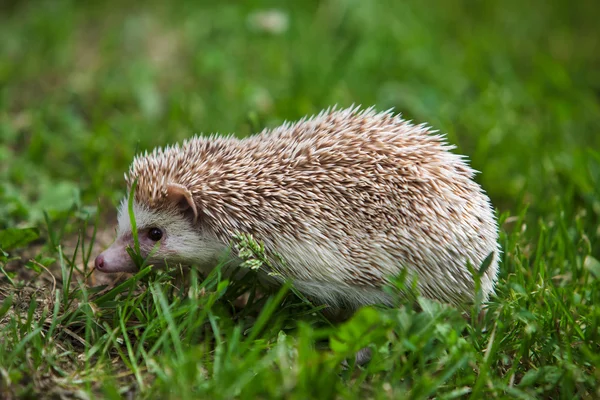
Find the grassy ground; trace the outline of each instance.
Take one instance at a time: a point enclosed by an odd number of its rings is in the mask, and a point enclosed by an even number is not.
[[[380,1],[333,0],[320,2],[211,2],[179,1],[155,5],[114,2],[36,1],[5,3],[0,22],[0,397],[119,398],[126,395],[173,398],[495,398],[600,398],[600,50],[599,7],[592,1],[473,2],[456,0]],[[255,283],[224,281],[217,275],[204,279],[171,271],[108,279],[91,272],[93,257],[112,240],[115,207],[125,191],[122,176],[135,153],[203,132],[235,132],[242,136],[337,103],[344,106],[355,103],[395,109],[407,117],[444,131],[482,174],[476,178],[488,192],[500,215],[503,253],[499,286],[484,320],[466,319],[455,309],[423,301],[421,313],[407,305],[393,310],[365,309],[343,326],[330,326],[312,308],[285,290],[268,298],[250,298],[245,308],[236,307],[236,297]],[[368,366],[343,369],[340,363],[364,345],[373,348],[374,358]],[[279,11],[271,20],[259,13],[274,7]]]

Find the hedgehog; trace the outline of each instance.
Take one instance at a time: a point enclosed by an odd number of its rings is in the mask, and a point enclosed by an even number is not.
[[[250,235],[263,243],[266,253],[278,255],[277,275],[263,271],[263,278],[276,284],[290,279],[298,291],[314,301],[337,310],[355,310],[361,306],[378,304],[393,305],[392,295],[383,290],[389,279],[402,273],[414,280],[421,296],[454,305],[473,304],[477,292],[473,267],[486,266],[479,275],[480,292],[485,302],[493,292],[498,270],[499,251],[497,222],[489,199],[483,190],[473,179],[475,172],[464,157],[452,152],[455,148],[441,135],[424,124],[417,125],[390,111],[378,112],[373,108],[352,107],[345,109],[330,108],[315,116],[291,123],[242,139],[231,136],[196,136],[183,142],[136,156],[125,179],[133,199],[133,210],[141,255],[157,267],[172,264],[193,265],[208,273],[224,255],[234,264],[241,262],[231,243],[236,234]],[[126,248],[134,246],[127,195],[119,208],[116,241],[95,259],[95,268],[102,272],[135,272],[137,268]]]

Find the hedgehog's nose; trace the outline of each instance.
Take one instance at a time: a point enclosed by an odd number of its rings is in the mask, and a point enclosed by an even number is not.
[[[99,270],[102,270],[104,267],[105,266],[105,262],[103,254],[101,254],[97,256],[95,260],[95,268]]]

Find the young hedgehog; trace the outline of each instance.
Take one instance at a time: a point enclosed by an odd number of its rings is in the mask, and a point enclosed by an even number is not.
[[[230,137],[196,137],[179,144],[136,157],[126,178],[129,188],[137,180],[133,205],[141,252],[152,264],[181,263],[211,269],[226,251],[235,262],[237,256],[231,249],[232,238],[239,233],[249,234],[263,242],[267,253],[279,254],[285,262],[277,266],[283,277],[266,276],[266,280],[291,279],[298,290],[314,300],[339,310],[352,310],[367,304],[391,304],[391,300],[381,289],[387,278],[406,270],[409,278],[417,277],[417,286],[422,296],[457,305],[473,302],[476,284],[467,264],[478,268],[492,252],[494,257],[480,280],[484,301],[492,293],[498,269],[497,225],[488,197],[472,179],[474,172],[461,156],[450,152],[454,147],[447,144],[443,136],[433,134],[423,125],[416,126],[389,112],[377,113],[372,109],[351,108],[342,110],[327,110],[317,116],[273,129],[245,139]],[[137,269],[125,248],[134,246],[126,198],[120,206],[117,241],[95,259],[96,269],[103,272],[133,272]]]

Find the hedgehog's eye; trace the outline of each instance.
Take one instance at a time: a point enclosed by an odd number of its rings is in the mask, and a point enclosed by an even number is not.
[[[162,230],[158,228],[154,227],[155,228],[150,228],[148,232],[148,236],[151,240],[156,241],[160,240],[162,238],[163,234]]]

